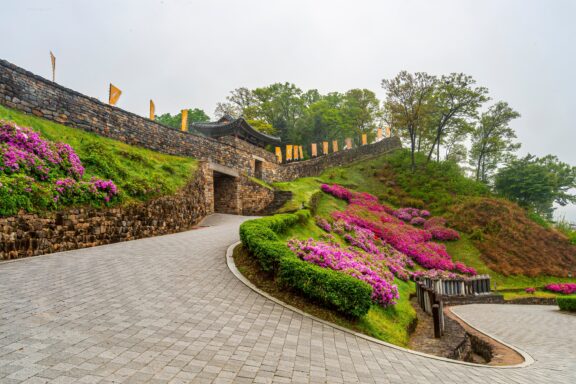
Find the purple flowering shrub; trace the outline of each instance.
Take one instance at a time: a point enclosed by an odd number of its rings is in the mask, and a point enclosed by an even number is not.
[[[553,283],[545,286],[544,289],[556,293],[565,294],[567,295],[576,293],[576,283]]]
[[[63,143],[54,143],[44,139],[36,132],[31,129],[0,120],[0,198],[3,202],[0,206],[0,215],[9,215],[14,214],[21,208],[31,211],[37,208],[53,208],[59,205],[82,204],[97,204],[108,203],[118,195],[118,189],[111,180],[92,179],[88,181],[83,181],[84,168],[78,156],[70,145]]]
[[[386,268],[379,258],[373,255],[356,251],[354,248],[343,249],[337,243],[319,242],[310,239],[306,241],[300,241],[292,238],[288,244],[291,250],[297,254],[301,259],[317,265],[321,267],[339,271],[363,281],[367,282],[372,288],[372,300],[377,303],[383,306],[393,305],[399,296],[397,286],[393,284],[393,275]]]
[[[475,269],[458,262],[453,262],[444,245],[431,241],[432,239],[443,240],[453,240],[458,238],[458,232],[445,227],[445,220],[441,218],[431,218],[427,220],[421,216],[429,217],[429,212],[411,208],[395,210],[379,203],[377,197],[364,193],[355,193],[341,186],[333,185],[323,185],[322,190],[335,196],[343,198],[349,202],[346,210],[341,212],[333,212],[332,218],[335,222],[332,226],[335,232],[342,235],[342,231],[357,233],[355,237],[349,234],[344,238],[353,245],[357,238],[368,239],[375,239],[370,242],[365,241],[360,248],[367,252],[376,252],[372,245],[376,239],[408,257],[421,266],[427,269],[441,270],[470,275],[476,275]],[[424,219],[425,223],[417,219],[417,223],[422,223],[423,229],[405,223],[405,219],[411,221],[415,218]],[[362,231],[355,229],[359,227]]]

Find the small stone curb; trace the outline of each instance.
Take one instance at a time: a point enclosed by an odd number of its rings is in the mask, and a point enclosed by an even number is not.
[[[419,356],[449,363],[489,369],[516,369],[526,367],[534,363],[534,359],[527,353],[514,346],[507,344],[486,332],[473,326],[451,310],[452,313],[468,325],[496,341],[510,348],[518,353],[524,358],[524,362],[516,365],[504,366],[492,366],[454,360],[424,353],[408,349],[359,333],[324,320],[303,311],[285,303],[278,299],[259,289],[240,273],[235,264],[233,258],[233,252],[236,247],[241,244],[241,240],[229,246],[226,253],[226,259],[227,265],[231,272],[244,284],[255,292],[279,305],[310,319],[360,338],[387,347]]]

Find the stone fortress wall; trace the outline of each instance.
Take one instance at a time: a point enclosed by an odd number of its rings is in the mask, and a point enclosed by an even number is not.
[[[177,130],[67,88],[0,59],[0,104],[10,108],[127,143],[164,153],[197,158],[201,163],[198,178],[183,190],[192,195],[187,198],[181,195],[161,198],[159,203],[147,203],[139,207],[106,209],[99,211],[92,209],[71,210],[43,215],[25,215],[9,218],[0,218],[0,228],[3,242],[0,246],[0,259],[18,257],[120,241],[180,231],[189,228],[206,215],[215,212],[256,215],[263,211],[274,199],[274,192],[252,179],[258,175],[264,182],[287,181],[302,177],[319,175],[325,168],[347,164],[385,153],[400,147],[399,138],[389,138],[376,143],[299,162],[279,164],[273,153],[233,136],[227,136],[215,139]],[[67,227],[57,223],[64,219]],[[192,204],[197,207],[177,207]],[[257,162],[260,170],[257,175]]]

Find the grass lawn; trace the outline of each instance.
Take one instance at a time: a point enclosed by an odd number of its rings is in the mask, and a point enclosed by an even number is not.
[[[120,201],[126,203],[137,201],[145,201],[156,196],[174,193],[192,179],[194,172],[197,167],[197,160],[187,157],[172,156],[139,147],[133,146],[92,133],[59,124],[34,116],[28,115],[0,106],[0,119],[13,122],[18,125],[30,127],[41,134],[43,138],[56,142],[64,142],[72,146],[80,158],[85,169],[84,181],[94,177],[112,180],[119,188]]]

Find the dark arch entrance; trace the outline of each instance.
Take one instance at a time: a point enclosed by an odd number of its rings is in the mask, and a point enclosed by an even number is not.
[[[239,178],[228,174],[216,171],[213,171],[214,212],[218,213],[237,214],[241,213],[239,194]]]

